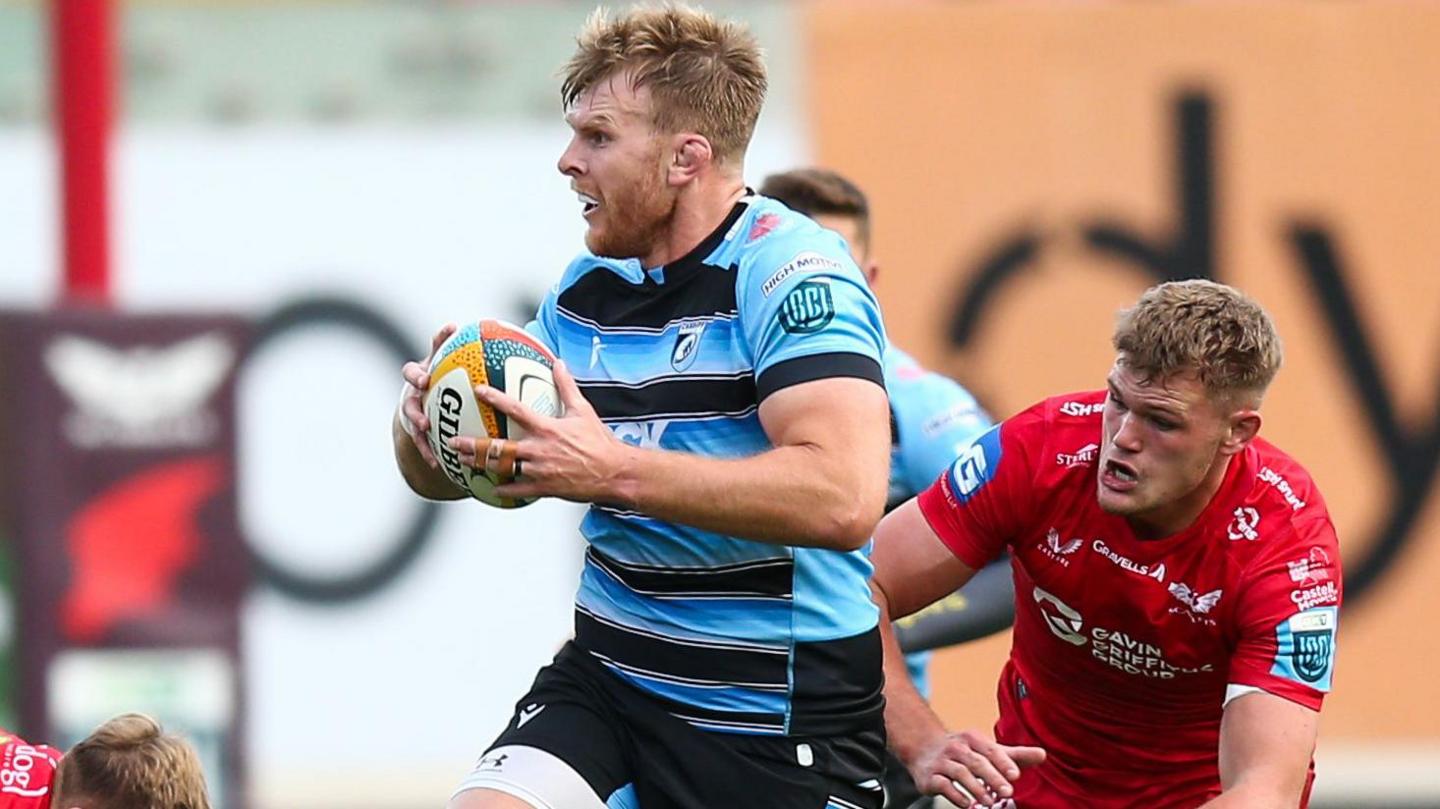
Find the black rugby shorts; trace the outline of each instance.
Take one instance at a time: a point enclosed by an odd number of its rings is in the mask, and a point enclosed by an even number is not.
[[[643,809],[693,809],[713,807],[748,809],[880,809],[883,802],[884,734],[881,722],[844,737],[757,736],[702,731],[667,712],[657,700],[617,677],[586,652],[568,642],[551,664],[540,671],[528,693],[517,702],[514,718],[487,751],[515,746],[540,749],[558,758],[582,777],[602,803],[616,796],[615,805],[637,805]],[[633,790],[629,803],[619,800],[624,790]]]

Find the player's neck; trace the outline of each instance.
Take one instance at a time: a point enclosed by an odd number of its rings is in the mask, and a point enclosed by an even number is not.
[[[743,180],[739,174],[727,174],[694,180],[683,192],[677,202],[671,222],[656,241],[651,253],[642,258],[642,265],[648,270],[668,264],[688,254],[720,226],[746,192]]]
[[[1226,478],[1230,463],[1234,456],[1218,456],[1200,485],[1178,500],[1148,512],[1126,517],[1136,537],[1142,540],[1157,540],[1173,536],[1190,528],[1205,511],[1221,488]]]

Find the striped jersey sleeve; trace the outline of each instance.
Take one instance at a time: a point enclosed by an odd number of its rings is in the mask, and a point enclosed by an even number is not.
[[[881,360],[886,342],[878,305],[838,234],[817,227],[799,227],[769,236],[771,241],[741,257],[737,296],[745,337],[752,352],[760,399],[787,386],[832,376],[859,377],[884,385]]]

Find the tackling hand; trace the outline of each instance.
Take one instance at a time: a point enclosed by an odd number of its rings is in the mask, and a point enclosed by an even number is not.
[[[945,734],[920,755],[910,767],[910,773],[922,794],[941,795],[962,809],[974,806],[989,807],[1013,795],[1012,781],[1019,777],[1022,769],[1044,762],[1047,753],[1039,747],[1001,745],[985,735],[971,731]]]

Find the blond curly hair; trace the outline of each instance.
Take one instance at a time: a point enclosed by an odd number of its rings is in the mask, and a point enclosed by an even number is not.
[[[1213,399],[1220,400],[1242,397],[1257,403],[1281,366],[1283,357],[1281,341],[1269,316],[1259,304],[1235,288],[1208,280],[1196,279],[1164,283],[1147,290],[1134,306],[1120,313],[1112,342],[1125,366],[1146,379],[1165,379],[1178,373],[1194,373]]]
[[[685,5],[669,4],[658,7],[637,6],[614,18],[601,7],[592,14],[577,37],[577,49],[562,71],[561,97],[566,109],[596,83],[627,72],[635,88],[648,87],[653,101],[655,127],[664,132],[695,132],[709,139],[717,163],[742,157],[752,136],[767,89],[766,71],[758,44],[746,27]]]

